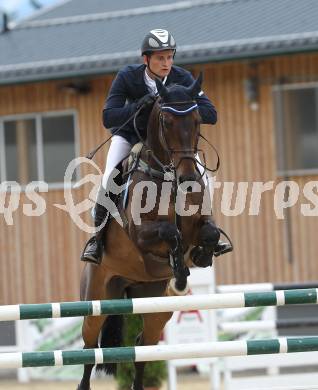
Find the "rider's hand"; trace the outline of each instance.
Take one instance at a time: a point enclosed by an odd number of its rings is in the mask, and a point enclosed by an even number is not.
[[[156,98],[156,96],[152,93],[148,93],[137,101],[136,108],[138,109],[142,107],[146,107],[150,106],[155,102]]]

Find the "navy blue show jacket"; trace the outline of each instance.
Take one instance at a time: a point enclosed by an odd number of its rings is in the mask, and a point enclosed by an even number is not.
[[[137,101],[149,92],[148,88],[144,80],[145,65],[130,65],[119,71],[112,83],[110,91],[105,103],[103,111],[103,125],[110,130],[112,134],[116,133],[124,138],[133,145],[139,141],[134,129],[133,119],[122,129],[117,132],[116,131],[136,110]],[[195,99],[198,105],[203,124],[215,124],[217,120],[217,113],[215,108],[206,95],[202,94]],[[186,87],[190,86],[194,81],[192,74],[188,71],[182,68],[173,65],[166,81],[165,85],[176,84],[182,85]],[[149,112],[148,110],[145,117],[139,119],[138,123],[138,127],[143,137],[146,135],[146,128]]]

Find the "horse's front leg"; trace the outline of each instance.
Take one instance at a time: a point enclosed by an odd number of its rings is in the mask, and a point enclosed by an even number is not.
[[[176,225],[167,221],[144,221],[140,226],[136,226],[136,241],[140,250],[146,253],[149,252],[156,253],[158,250],[161,256],[168,254],[170,258],[170,262],[176,281],[175,285],[177,290],[181,291],[185,290],[187,283],[187,276],[189,275],[189,271],[184,262],[184,254],[181,234]]]
[[[200,219],[199,223],[199,227],[196,245],[191,251],[190,255],[193,262],[196,266],[201,267],[206,267],[212,265],[212,260],[215,249],[219,241],[220,237],[220,232],[216,225],[211,217],[204,216]]]
[[[173,313],[152,313],[148,314],[144,314],[143,319],[144,325],[142,333],[138,336],[137,340],[136,345],[156,345],[159,341],[163,330],[165,325],[171,317]],[[146,362],[135,362],[135,376],[134,381],[132,386],[132,390],[143,390],[143,378]]]
[[[106,280],[104,274],[104,268],[98,268],[94,265],[90,264],[86,264],[83,270],[80,287],[81,291],[81,300],[90,300],[105,299],[105,286]],[[82,335],[84,343],[84,349],[88,349],[97,348],[99,335],[106,317],[107,316],[86,316],[84,319],[82,329]],[[92,369],[94,368],[94,364],[84,365],[83,375],[80,383],[77,388],[77,390],[90,390],[90,381]]]
[[[90,349],[98,347],[98,339],[100,331],[105,320],[106,316],[101,316],[95,317],[89,316],[84,318],[83,326],[82,330],[82,334],[84,341],[84,349],[90,348]],[[77,390],[90,390],[90,380],[92,369],[94,368],[94,364],[85,364],[84,367],[83,376],[80,383],[77,388]]]

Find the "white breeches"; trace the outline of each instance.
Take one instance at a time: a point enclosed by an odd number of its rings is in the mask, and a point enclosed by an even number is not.
[[[105,190],[107,187],[107,182],[111,172],[116,167],[118,163],[128,155],[132,147],[130,143],[123,137],[118,135],[114,135],[111,140],[111,143],[108,152],[105,169],[102,180],[102,186]],[[208,185],[207,173],[205,173],[202,178],[206,187],[207,183]],[[197,164],[198,169],[202,175],[203,174],[204,168],[199,164]],[[196,159],[200,161],[199,155],[196,155]]]
[[[105,170],[102,180],[102,186],[105,190],[107,187],[107,182],[110,174],[120,161],[124,159],[130,152],[132,147],[130,143],[123,137],[118,135],[114,135],[111,140],[111,142],[107,156]]]

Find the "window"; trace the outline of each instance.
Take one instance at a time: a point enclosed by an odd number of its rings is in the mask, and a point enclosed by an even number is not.
[[[276,130],[276,145],[278,170],[280,174],[292,174],[303,173],[310,170],[318,170],[318,86],[289,86],[279,87],[274,90],[274,99]]]
[[[26,120],[10,121],[4,121],[4,136],[5,158],[6,174],[7,180],[20,182],[24,184],[37,179],[36,138],[36,131],[35,120],[31,119]]]
[[[69,162],[77,156],[76,150],[75,113],[53,113],[51,114],[38,114],[31,116],[4,117],[0,118],[0,157],[0,167],[1,181],[17,181],[20,185],[25,185],[32,181],[40,180],[49,183],[62,183],[64,180],[64,175]]]

